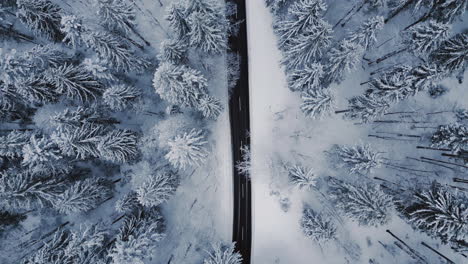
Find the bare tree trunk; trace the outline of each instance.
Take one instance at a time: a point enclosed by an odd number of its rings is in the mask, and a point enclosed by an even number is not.
[[[360,11],[364,6],[366,2],[366,0],[363,0],[361,5],[357,8],[357,10],[353,13],[346,19],[345,20],[341,25],[341,27],[344,27],[346,24],[347,23],[350,21],[352,17]]]
[[[451,149],[442,148],[438,148],[423,146],[418,146],[415,148],[420,149],[434,150],[441,151],[451,151]]]
[[[416,158],[409,157],[405,157],[408,159],[417,161],[430,164],[438,166],[449,169],[453,171],[455,170],[454,168],[440,164],[438,163],[425,160],[421,160]]]
[[[453,178],[453,181],[459,183],[463,183],[468,184],[468,180],[466,179],[457,178]]]
[[[454,262],[450,259],[433,248],[424,242],[421,242],[422,245],[434,252],[443,258],[447,261],[447,263],[455,264],[455,262]]]
[[[374,61],[376,62],[369,62],[368,65],[372,65],[374,63],[378,64],[388,59],[405,51],[409,48],[405,47],[398,50],[393,51],[389,53],[388,53],[381,57],[376,60]]]
[[[346,16],[344,16],[334,25],[332,29],[335,29],[341,22],[342,21],[356,8],[357,4],[356,4],[344,15]]]
[[[440,160],[434,159],[423,157],[421,157],[421,159],[426,160],[432,161],[440,163],[452,165],[462,167],[468,169],[468,166],[463,165],[451,162],[444,161]]]
[[[335,114],[344,113],[352,111],[350,110],[352,109],[348,109],[344,110],[339,110],[335,111]]]
[[[387,228],[386,232],[390,234],[393,237],[406,248],[418,259],[424,263],[428,263],[426,259],[423,257],[415,250],[398,237],[389,230]]]

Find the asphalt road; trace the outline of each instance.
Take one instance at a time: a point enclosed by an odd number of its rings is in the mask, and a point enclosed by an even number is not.
[[[230,120],[232,140],[233,161],[235,166],[237,162],[242,160],[241,146],[250,146],[250,139],[248,136],[250,129],[249,102],[248,56],[247,45],[246,0],[233,0],[237,5],[237,13],[234,20],[241,22],[237,36],[229,36],[229,46],[232,52],[237,52],[240,56],[240,77],[231,94],[229,105]],[[243,258],[243,263],[250,263],[251,256],[252,230],[251,218],[252,214],[251,203],[251,183],[249,177],[238,172],[234,165],[233,179],[234,187],[233,242],[235,242],[237,251],[240,252]]]

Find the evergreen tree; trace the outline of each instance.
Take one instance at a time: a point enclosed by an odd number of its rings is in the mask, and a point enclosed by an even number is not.
[[[332,240],[336,239],[337,233],[337,229],[334,223],[329,219],[325,216],[316,212],[309,208],[304,209],[300,223],[302,231],[306,236],[319,243],[323,243]]]
[[[318,57],[322,56],[324,50],[331,45],[332,35],[331,36],[332,31],[331,26],[323,20],[322,22],[309,28],[307,32],[299,35],[291,40],[284,46],[283,53],[283,58],[282,62],[286,67],[289,70],[306,66],[312,64]]]
[[[207,81],[199,71],[190,68],[184,65],[179,65],[177,66],[167,62],[163,62],[155,73],[153,81],[153,85],[159,95],[165,100],[173,104],[180,105],[184,107],[196,107],[199,97],[207,94]]]
[[[464,125],[458,122],[453,124],[443,125],[439,126],[438,130],[431,136],[432,145],[436,147],[444,147],[449,148],[456,152],[462,149],[468,149],[468,128]]]
[[[18,18],[37,35],[43,35],[50,39],[57,40],[61,40],[62,36],[60,29],[61,15],[62,11],[60,7],[56,4],[51,1],[47,0],[17,0],[17,8],[18,6],[17,14]]]
[[[223,106],[219,100],[211,96],[207,95],[200,97],[197,102],[196,108],[200,111],[205,118],[215,119],[220,115],[223,110]]]
[[[301,96],[303,102],[300,106],[300,108],[305,115],[313,119],[317,118],[321,118],[332,113],[333,109],[335,105],[335,100],[330,91],[325,89],[310,89],[303,92]]]
[[[427,55],[438,47],[441,43],[447,39],[450,31],[450,27],[448,24],[444,24],[433,21],[429,21],[428,23],[418,25],[410,30],[406,33],[406,37],[404,43],[408,50],[418,55]]]
[[[369,83],[369,88],[366,92],[366,96],[372,96],[376,98],[380,98],[389,102],[397,102],[406,99],[407,97],[415,95],[418,89],[414,89],[415,87],[411,86],[408,77],[411,71],[411,67],[405,65],[401,65],[392,68],[384,72],[377,77],[372,79]]]
[[[116,201],[115,206],[115,210],[120,213],[127,213],[132,212],[140,208],[140,203],[138,199],[138,195],[137,193],[132,191],[123,196],[122,198]]]
[[[453,72],[459,71],[464,72],[467,66],[468,56],[468,33],[460,33],[449,39],[443,42],[440,47],[431,54],[431,58],[434,63],[444,68],[448,71]]]
[[[465,0],[448,0],[444,1],[437,1],[431,13],[429,13],[425,16],[423,16],[423,19],[426,19],[430,17],[433,17],[439,21],[446,22],[452,22],[458,17],[462,16],[466,12],[468,2]]]
[[[83,40],[89,48],[93,49],[98,54],[99,58],[106,62],[118,71],[140,73],[150,66],[150,62],[142,58],[137,57],[125,42],[117,36],[107,32],[97,31],[93,32],[89,32],[83,35]]]
[[[106,62],[98,58],[87,58],[83,60],[82,64],[81,64],[84,69],[85,70],[89,72],[98,80],[102,82],[108,82],[115,81],[118,79],[112,74],[112,70],[105,66]]]
[[[226,32],[227,28],[223,26],[219,26],[226,22],[213,21],[212,15],[200,12],[194,12],[188,17],[187,22],[190,28],[188,35],[190,45],[198,48],[204,52],[208,53],[212,53],[219,54],[227,50],[227,39]]]
[[[31,136],[31,132],[25,131],[14,130],[6,135],[0,137],[0,157],[6,157],[12,159],[18,158],[22,156],[22,150],[25,145],[29,142]]]
[[[53,203],[54,208],[61,213],[65,214],[69,214],[86,212],[95,208],[103,201],[111,196],[110,188],[108,183],[102,179],[96,178],[92,178],[79,181],[75,182],[56,198]]]
[[[46,137],[37,138],[36,135],[32,135],[28,143],[23,146],[22,150],[23,156],[22,165],[28,167],[32,169],[38,166],[44,166],[47,168],[53,168],[60,163],[61,159],[63,158],[57,145],[50,139]]]
[[[414,91],[409,94],[413,95],[420,91],[429,89],[433,87],[446,76],[447,72],[442,68],[435,64],[422,64],[412,68],[407,77],[407,80],[410,86],[410,89]]]
[[[107,129],[101,125],[89,124],[85,124],[78,127],[65,126],[62,130],[57,131],[52,134],[52,138],[59,147],[63,155],[69,156],[78,159],[82,159],[95,158],[100,157],[100,152],[97,147],[97,144],[102,141],[102,137],[107,133]]]
[[[235,251],[235,244],[233,243],[229,245],[223,245],[219,244],[215,245],[212,246],[212,252],[207,252],[208,256],[204,261],[203,264],[241,264],[242,262],[242,258],[241,254]]]
[[[96,99],[96,96],[102,93],[103,87],[101,83],[95,79],[93,75],[82,68],[83,67],[66,64],[56,68],[50,69],[45,75],[45,80],[53,86],[57,94],[65,95],[69,98],[73,98],[83,102]]]
[[[75,48],[81,43],[82,35],[84,29],[83,28],[81,19],[78,19],[76,16],[72,15],[66,15],[61,17],[61,30],[64,35],[63,42],[68,44]]]
[[[305,67],[293,70],[288,75],[288,80],[289,88],[293,91],[302,91],[320,89],[321,80],[324,75],[324,68],[322,64],[318,63],[306,64]]]
[[[178,176],[175,173],[168,171],[164,172],[159,172],[154,175],[149,176],[148,180],[141,185],[136,191],[138,200],[141,205],[148,207],[152,207],[157,206],[163,203],[169,199],[176,191],[179,184]]]
[[[301,35],[308,35],[318,25],[325,23],[322,18],[328,6],[321,0],[300,0],[292,3],[288,10],[289,18],[285,21],[280,20],[275,23],[275,30],[279,37],[279,45],[281,48]],[[332,32],[327,28],[328,31]]]
[[[326,78],[329,83],[336,82],[340,82],[344,79],[345,73],[350,72],[355,68],[360,61],[363,53],[363,48],[359,45],[355,43],[345,40],[340,43],[338,47],[332,48],[328,54],[329,58],[328,66],[325,71],[327,72],[327,78]]]
[[[109,132],[98,140],[96,147],[99,157],[105,160],[118,163],[122,163],[127,162],[133,159],[138,155],[137,140],[138,139],[136,133],[128,130],[120,130],[116,129]]]
[[[330,178],[330,196],[336,204],[338,208],[342,210],[350,219],[357,221],[360,225],[373,226],[379,226],[388,223],[390,219],[393,206],[393,202],[392,197],[384,193],[375,186],[370,184],[354,185],[332,178]]]
[[[186,15],[184,6],[179,2],[175,1],[176,2],[171,2],[167,10],[166,20],[169,22],[169,25],[174,32],[178,41],[183,40],[186,38],[189,31],[190,30],[187,21],[186,22],[187,17]]]
[[[292,166],[287,166],[288,175],[289,179],[290,182],[301,189],[305,188],[306,189],[310,189],[316,186],[318,177],[314,172],[313,169],[297,164]]]
[[[375,44],[377,40],[376,36],[377,32],[383,29],[384,23],[384,18],[381,16],[376,16],[368,19],[355,31],[351,32],[347,37],[347,41],[353,42],[361,46],[366,50],[367,50]]]
[[[130,32],[134,31],[135,21],[135,12],[133,7],[128,1],[122,0],[95,0],[97,8],[97,14],[102,22],[104,26],[112,30],[120,31],[128,35]]]
[[[84,125],[104,125],[111,126],[114,124],[118,123],[118,121],[110,117],[105,117],[106,114],[95,107],[84,107],[80,106],[75,109],[68,108],[61,112],[56,113],[55,115],[51,116],[51,120],[57,125],[57,129],[60,130],[67,128],[78,128]]]
[[[57,180],[52,177],[48,177],[42,178],[35,174],[29,170],[24,170],[10,169],[5,171],[0,172],[0,204],[6,208],[10,208],[15,210],[20,209],[30,209],[39,207],[43,207],[52,203],[60,193],[64,186],[63,182]]]
[[[444,188],[440,187],[435,187],[430,190],[415,193],[415,202],[409,206],[406,210],[411,222],[418,228],[426,232],[432,236],[440,237],[444,242],[451,241],[468,241],[468,209],[466,205],[464,197],[454,195]]]
[[[367,123],[383,115],[387,112],[391,105],[385,100],[376,96],[371,94],[367,96],[358,96],[352,97],[349,101],[349,108],[350,109],[346,110],[345,117],[349,119],[358,119],[365,123]]]
[[[123,111],[134,103],[141,95],[141,91],[136,87],[123,84],[114,84],[109,88],[104,91],[103,96],[104,101],[112,110],[117,111]]]
[[[363,173],[367,174],[371,172],[372,169],[380,167],[382,165],[383,161],[379,152],[374,151],[369,144],[361,144],[363,143],[352,146],[335,145],[333,151],[339,158],[345,167],[349,168],[350,173]]]
[[[153,253],[156,247],[158,242],[164,238],[162,218],[159,216],[146,215],[141,213],[126,218],[124,223],[120,230],[119,234],[113,248],[110,251],[109,256],[112,260],[112,264],[130,264],[143,263],[143,260]]]
[[[188,132],[185,132],[176,136],[168,142],[169,152],[165,156],[168,161],[176,168],[184,169],[188,166],[195,166],[199,165],[202,161],[206,159],[208,155],[207,144],[206,138],[202,130],[193,129]]]
[[[18,78],[14,86],[16,91],[24,100],[33,104],[40,104],[53,102],[57,100],[58,94],[42,79],[37,76],[32,76],[28,78]]]
[[[34,264],[57,263],[69,263],[72,261],[66,253],[65,255],[65,250],[71,239],[70,233],[62,229],[58,229],[53,235],[51,239],[43,244],[44,245],[31,255],[24,259],[21,263],[24,264]]]
[[[182,41],[174,39],[170,39],[168,40],[162,41],[160,50],[159,59],[163,61],[169,62],[175,64],[175,65],[180,63],[187,58],[188,46]]]

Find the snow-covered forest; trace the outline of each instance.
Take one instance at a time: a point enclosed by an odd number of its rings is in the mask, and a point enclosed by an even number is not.
[[[217,263],[228,256],[238,264],[240,257],[231,244],[231,202],[232,167],[229,125],[227,114],[228,90],[237,79],[235,64],[236,56],[228,52],[227,39],[236,29],[228,19],[233,9],[222,0],[1,0],[0,5],[0,234],[0,263],[74,263],[113,263],[117,264],[160,263]]]
[[[299,0],[295,1],[267,0],[261,3],[253,1],[248,7],[252,86],[259,87],[257,91],[252,91],[252,175],[255,209],[254,260],[259,263],[466,263],[468,252],[468,158],[467,154],[468,142],[468,97],[466,79],[468,53],[467,0],[432,1],[406,0]],[[262,69],[268,73],[254,75]],[[260,106],[253,106],[263,99]]]

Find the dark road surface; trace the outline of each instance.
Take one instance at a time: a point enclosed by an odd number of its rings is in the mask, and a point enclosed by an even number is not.
[[[238,35],[229,37],[229,46],[232,52],[239,53],[241,62],[240,65],[240,78],[233,90],[230,97],[229,106],[232,141],[233,160],[234,164],[242,160],[241,146],[250,146],[250,139],[248,136],[250,129],[249,104],[248,62],[247,41],[246,8],[245,0],[233,0],[237,5],[237,14],[234,16],[236,21],[241,22]],[[252,234],[251,229],[251,183],[248,177],[238,172],[234,166],[233,180],[234,186],[233,242],[236,242],[236,248],[241,254],[243,258],[243,263],[250,263],[251,253]]]

